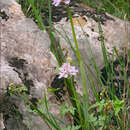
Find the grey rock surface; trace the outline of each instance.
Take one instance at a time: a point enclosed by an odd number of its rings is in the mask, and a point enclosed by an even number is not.
[[[3,130],[5,128],[4,123],[3,116],[1,112],[0,117],[0,129]]]
[[[7,19],[4,19],[4,17],[0,17],[0,44],[1,48],[0,53],[1,53],[0,58],[1,58],[0,67],[0,114],[2,112],[4,125],[7,130],[23,130],[24,128],[29,129],[30,123],[29,125],[28,114],[26,110],[25,104],[16,98],[8,96],[7,91],[10,83],[13,83],[21,85],[25,85],[28,89],[28,94],[31,99],[36,99],[37,101],[43,97],[43,91],[45,91],[49,85],[51,78],[52,73],[53,75],[54,68],[57,65],[54,57],[49,50],[49,46],[50,42],[49,37],[47,33],[40,30],[36,24],[30,19],[26,18],[21,10],[21,6],[14,1],[16,0],[0,0],[0,6],[1,12],[5,14]],[[48,126],[45,123],[41,117],[32,114],[30,117],[34,130],[48,130]],[[19,115],[22,119],[23,125],[19,119]],[[15,107],[16,111],[12,109]],[[16,116],[18,112],[18,117]]]

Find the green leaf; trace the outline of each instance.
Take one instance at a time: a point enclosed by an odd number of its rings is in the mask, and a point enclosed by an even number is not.
[[[128,60],[130,63],[130,50],[128,50]]]
[[[26,92],[28,90],[25,86],[21,86],[23,87],[16,88],[16,91],[22,92]]]
[[[58,66],[55,70],[56,73],[59,73],[60,71]]]
[[[61,89],[59,88],[47,88],[47,91],[51,93],[53,93]]]
[[[99,116],[99,124],[100,126],[104,126],[105,120],[105,116]]]
[[[115,108],[115,115],[117,115],[119,113],[120,109],[121,108]]]
[[[100,105],[100,102],[96,102],[96,103],[89,107],[89,110],[97,107]]]
[[[40,100],[36,103],[40,105],[44,103],[42,102],[44,101]]]
[[[94,117],[94,113],[93,113],[89,115],[89,122],[95,122],[97,119],[97,117]]]
[[[120,111],[120,110],[126,108],[124,106],[124,102],[126,101],[122,100],[119,100],[116,96],[116,100],[114,101],[112,101],[112,102],[113,107],[115,112],[116,117]]]
[[[62,128],[62,130],[78,130],[82,127],[80,126],[67,126],[66,128]]]
[[[70,106],[66,103],[67,104],[65,104],[60,107],[60,111],[61,117],[63,117],[68,113],[72,113],[70,114],[74,115],[75,109],[74,107]]]

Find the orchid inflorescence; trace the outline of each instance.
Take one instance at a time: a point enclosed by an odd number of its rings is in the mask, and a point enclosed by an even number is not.
[[[75,69],[75,66],[71,66],[70,63],[64,63],[59,69],[59,78],[66,78],[70,77],[75,76],[78,71],[78,70]]]
[[[56,6],[57,6],[62,2],[66,3],[64,4],[69,4],[70,2],[70,0],[53,0],[53,3],[52,4]]]

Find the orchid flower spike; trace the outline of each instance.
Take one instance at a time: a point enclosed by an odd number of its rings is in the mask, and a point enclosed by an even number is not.
[[[53,4],[52,2],[53,5],[58,6],[62,1],[66,4],[69,4],[70,2],[70,0],[53,0]]]
[[[61,67],[60,69],[59,67],[60,72],[59,73],[59,78],[67,78],[72,76],[73,74],[75,76],[78,71],[78,70],[75,69],[75,66],[71,66],[70,63],[64,63]]]

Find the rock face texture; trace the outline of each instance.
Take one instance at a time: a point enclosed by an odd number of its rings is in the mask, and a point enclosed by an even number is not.
[[[53,73],[54,67],[56,67],[56,62],[54,56],[50,53],[49,46],[50,42],[49,37],[47,33],[40,30],[38,27],[32,20],[25,17],[21,10],[21,7],[13,0],[0,0],[0,44],[1,48],[0,53],[1,53],[0,72],[0,112],[3,116],[4,125],[7,130],[22,130],[25,128],[29,129],[29,123],[25,105],[24,103],[15,98],[8,97],[7,91],[10,83],[14,83],[24,85],[28,88],[28,95],[33,99],[41,99],[43,95],[43,90],[46,90],[50,82],[50,78]],[[30,118],[32,123],[32,127],[36,130],[48,130],[48,127],[40,117],[33,115]],[[22,118],[23,122],[21,123],[18,117]],[[16,113],[19,113],[17,118]],[[0,119],[0,125],[1,123],[2,119]],[[15,110],[12,109],[15,108]]]
[[[43,91],[47,89],[52,81],[53,73],[55,76],[54,69],[57,65],[56,61],[49,48],[50,44],[49,35],[45,32],[41,31],[38,27],[32,20],[25,17],[21,10],[21,6],[14,1],[16,0],[0,0],[0,54],[0,117],[0,130],[6,128],[6,130],[16,130],[31,129],[30,126],[35,130],[48,130],[48,127],[42,119],[38,116],[32,114],[28,117],[27,109],[23,101],[21,101],[15,97],[10,97],[7,92],[10,83],[14,83],[20,85],[25,85],[28,90],[28,94],[31,100],[35,102],[42,98],[43,98]],[[79,47],[85,65],[90,67],[94,73],[96,73],[92,66],[93,60],[91,53],[92,48],[93,55],[98,67],[101,69],[104,65],[103,57],[101,47],[101,42],[98,29],[97,14],[93,9],[84,7],[83,5],[76,5],[74,6],[70,4],[73,16],[73,20],[74,24]],[[99,15],[102,20],[103,35],[106,47],[109,55],[111,56],[113,46],[116,46],[119,51],[125,46],[124,22],[108,14]],[[62,6],[55,8],[54,6],[55,11],[53,11],[53,25],[59,32],[65,36],[65,38],[61,37],[58,33],[56,33],[59,39],[61,45],[64,49],[66,54],[68,52],[67,56],[72,57],[75,62],[77,62],[74,56],[70,46],[67,42],[71,42],[74,49],[74,42],[72,33],[70,23],[67,16],[67,12],[62,15],[65,11],[61,11]],[[90,80],[93,79],[98,89],[99,87],[99,82],[96,76],[91,75],[86,66],[86,72]],[[77,78],[80,88],[81,86],[80,72]],[[90,88],[88,88],[91,100],[93,97]],[[55,114],[57,112],[56,108],[52,110]],[[91,84],[87,80],[88,86]],[[83,34],[82,28],[85,32]],[[53,85],[55,88],[55,81]],[[31,126],[29,125],[31,120]],[[22,121],[18,119],[22,119]]]
[[[3,124],[4,120],[3,122],[3,116],[1,112],[0,117],[0,129],[2,130],[6,127],[4,127],[4,122]]]

